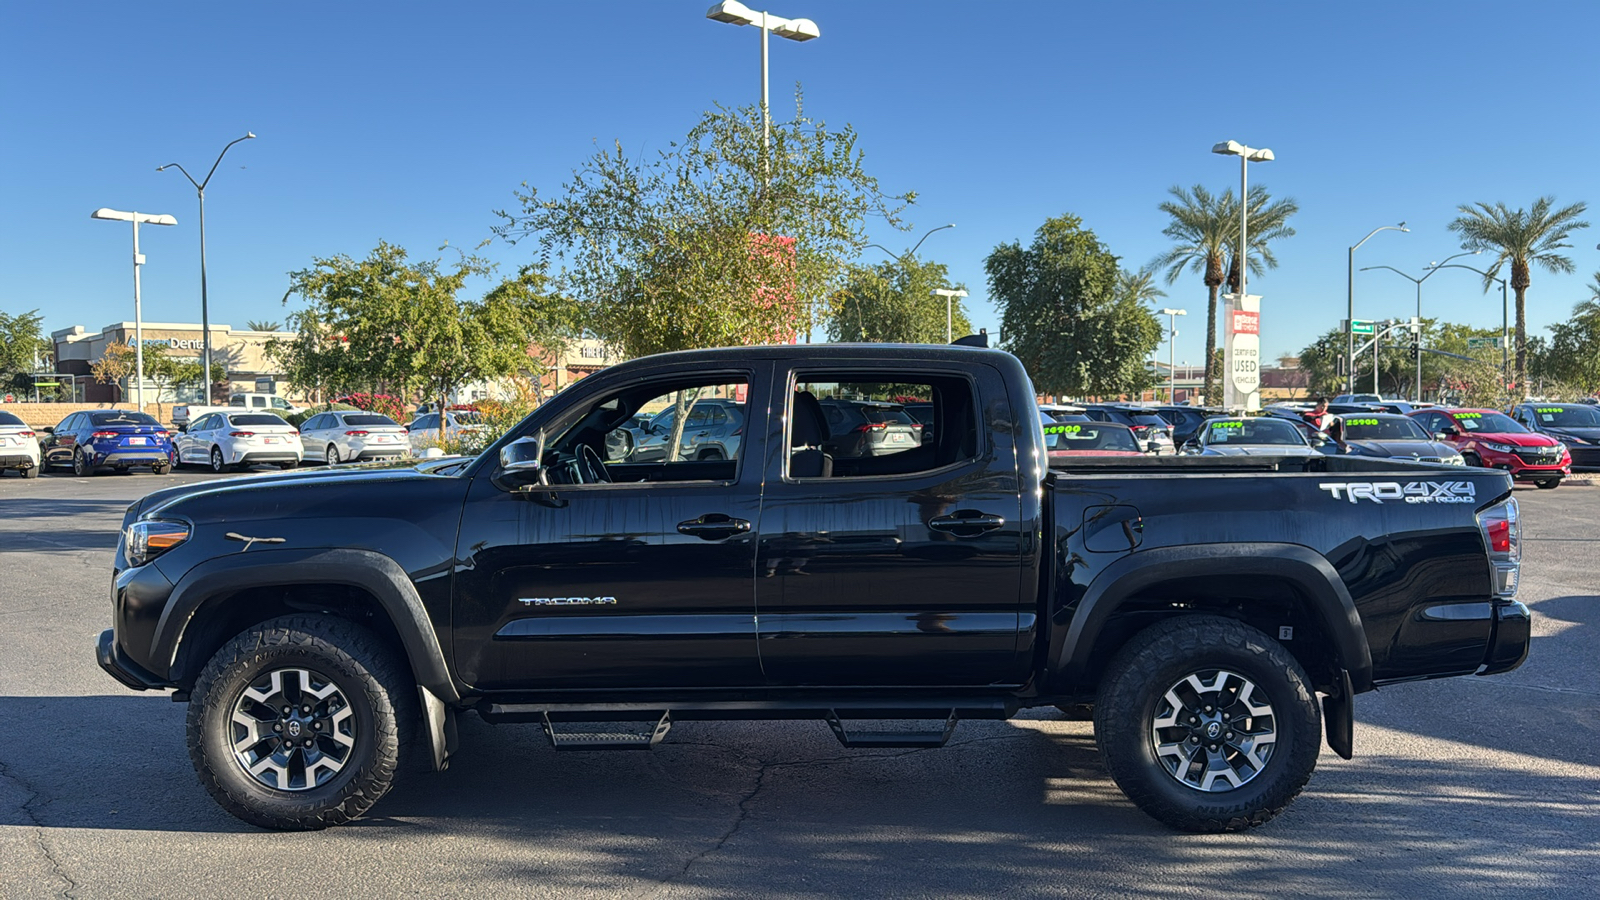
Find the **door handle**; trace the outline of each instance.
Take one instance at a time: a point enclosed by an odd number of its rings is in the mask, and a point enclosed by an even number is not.
[[[953,514],[935,517],[927,522],[927,526],[933,530],[948,533],[958,537],[973,537],[1003,527],[1005,523],[1004,517],[975,510],[960,510]]]
[[[751,525],[749,521],[717,513],[710,513],[697,518],[678,523],[677,530],[681,533],[707,540],[720,540],[737,534],[750,532]]]

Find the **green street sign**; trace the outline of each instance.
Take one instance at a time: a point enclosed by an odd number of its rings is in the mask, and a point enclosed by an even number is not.
[[[1352,320],[1350,324],[1350,330],[1351,334],[1371,335],[1375,333],[1375,322],[1371,320]]]
[[[1499,348],[1502,343],[1500,338],[1495,337],[1489,338],[1469,338],[1467,342],[1469,349],[1476,349],[1488,347],[1495,348]]]

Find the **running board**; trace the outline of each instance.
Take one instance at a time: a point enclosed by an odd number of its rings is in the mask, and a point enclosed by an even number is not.
[[[959,720],[956,709],[949,711],[942,731],[893,731],[877,732],[869,731],[849,732],[835,710],[830,709],[826,717],[827,722],[842,746],[849,748],[871,749],[876,748],[941,748],[948,742]]]
[[[627,724],[648,724],[644,723],[617,723],[605,730],[594,730],[601,723],[594,721],[553,721],[547,711],[542,717],[542,726],[554,750],[565,750],[651,749],[666,736],[672,725],[671,713],[662,712],[653,728],[633,729],[620,726]],[[560,728],[586,726],[589,730],[564,731]]]

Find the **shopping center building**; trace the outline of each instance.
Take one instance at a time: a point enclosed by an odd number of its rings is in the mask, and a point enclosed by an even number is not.
[[[293,340],[293,333],[237,330],[227,325],[211,325],[211,334],[214,402],[223,402],[234,391],[287,392],[287,385],[280,384],[282,369],[266,357],[265,346],[272,340]],[[133,321],[107,325],[98,332],[89,332],[81,325],[52,332],[57,372],[71,377],[74,401],[89,403],[117,401],[117,386],[97,382],[90,369],[103,356],[108,345],[135,342],[136,329]],[[197,324],[145,322],[141,328],[145,354],[158,353],[198,362],[204,349],[204,330]],[[161,401],[184,403],[201,402],[199,386],[165,387],[147,378],[143,387],[148,401],[157,397],[157,390],[164,390]],[[137,391],[132,375],[122,382],[122,399],[132,398]]]

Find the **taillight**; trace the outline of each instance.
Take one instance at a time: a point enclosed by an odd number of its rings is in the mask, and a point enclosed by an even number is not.
[[[1504,599],[1511,599],[1516,595],[1520,565],[1520,525],[1518,500],[1511,498],[1486,510],[1478,515],[1478,520],[1494,575],[1493,593]]]
[[[887,423],[866,423],[856,427],[853,431],[856,433],[864,433],[870,431],[877,431],[887,429]]]
[[[170,437],[169,431],[164,430],[159,430],[153,434],[158,437]]]
[[[345,432],[345,436],[364,436],[368,435],[368,432],[363,430],[349,430]]]
[[[36,433],[33,431],[23,431],[18,433],[20,437],[35,437]]]
[[[256,433],[247,431],[234,431],[229,433],[231,437],[253,437]]]
[[[118,432],[108,431],[98,431],[91,434],[91,439],[106,438],[114,438],[120,436]]]

